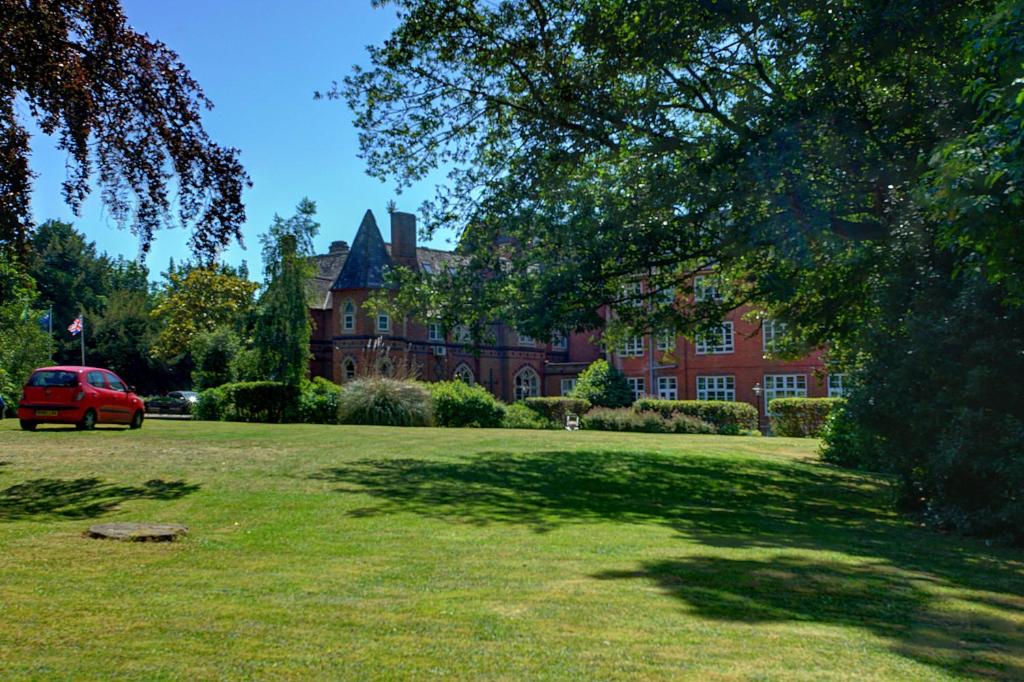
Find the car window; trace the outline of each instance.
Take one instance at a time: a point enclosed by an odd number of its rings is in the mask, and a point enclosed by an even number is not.
[[[107,387],[106,383],[101,372],[89,372],[87,375],[87,383],[94,387],[106,389]]]
[[[34,387],[74,387],[78,385],[78,377],[77,373],[69,371],[53,370],[45,370],[34,373],[29,380],[28,385]]]
[[[109,373],[105,373],[106,377],[111,389],[123,392],[127,392],[125,385],[115,376]]]

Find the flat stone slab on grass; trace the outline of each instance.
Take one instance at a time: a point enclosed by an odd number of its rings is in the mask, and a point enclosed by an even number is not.
[[[187,534],[189,529],[185,526],[178,524],[155,524],[122,522],[94,525],[85,532],[85,536],[94,539],[109,539],[133,541],[169,542]]]

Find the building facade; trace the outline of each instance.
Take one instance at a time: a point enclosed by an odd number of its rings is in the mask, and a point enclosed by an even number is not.
[[[386,287],[385,272],[394,264],[432,273],[448,266],[455,254],[416,246],[415,216],[400,212],[390,212],[390,242],[385,242],[371,210],[365,213],[351,247],[344,241],[333,242],[328,253],[314,257],[316,268],[314,283],[317,302],[311,311],[313,322],[311,373],[342,384],[372,369],[368,365],[415,364],[422,380],[435,381],[457,378],[482,385],[505,402],[532,396],[558,396],[570,392],[579,373],[598,357],[605,357],[625,374],[637,397],[648,396],[670,399],[708,399],[741,401],[756,405],[763,417],[769,400],[778,397],[824,397],[842,394],[842,375],[828,375],[819,352],[792,362],[766,358],[775,339],[784,334],[784,326],[769,320],[758,323],[745,320],[742,308],[728,315],[719,333],[693,341],[678,336],[643,336],[628,340],[621,347],[605,352],[588,333],[571,335],[552,344],[532,339],[500,322],[489,329],[493,343],[474,351],[467,329],[442,330],[439,325],[392,319],[386,314],[371,314],[365,304],[373,292]],[[697,277],[695,296],[717,295]],[[384,355],[373,348],[376,339],[390,350]],[[389,373],[391,365],[373,368]]]

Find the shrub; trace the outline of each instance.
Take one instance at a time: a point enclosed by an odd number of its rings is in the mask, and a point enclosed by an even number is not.
[[[225,420],[227,418],[226,411],[226,393],[219,387],[204,390],[199,393],[197,402],[193,409],[193,418],[198,420],[215,421]]]
[[[758,426],[758,410],[748,403],[728,401],[666,400],[642,399],[634,402],[633,409],[638,412],[653,411],[668,419],[675,414],[683,414],[698,418],[712,425],[721,435],[736,435],[745,430],[756,430]]]
[[[430,391],[420,383],[382,377],[367,377],[347,383],[341,390],[339,403],[338,416],[339,423],[350,424],[401,426],[430,426],[432,419]]]
[[[628,408],[594,408],[581,418],[581,429],[590,430],[659,433],[665,433],[670,431],[671,427],[668,421],[657,414],[651,412],[637,413]]]
[[[580,398],[562,397],[533,397],[523,400],[525,405],[547,419],[560,426],[564,426],[567,414],[572,413],[578,416],[585,414],[591,407],[589,401]]]
[[[579,375],[575,388],[569,397],[587,400],[591,405],[612,408],[629,406],[633,399],[632,391],[622,372],[610,366],[605,359],[597,359]]]
[[[879,455],[879,449],[874,436],[856,422],[843,402],[833,407],[826,418],[819,434],[822,440],[819,453],[823,461],[840,466],[882,471],[886,469]]]
[[[267,380],[227,384],[221,387],[225,395],[226,418],[239,421],[269,423],[280,423],[297,411],[300,387]]]
[[[817,437],[831,411],[843,401],[837,398],[776,398],[769,403],[769,411],[774,414],[771,418],[771,428],[773,433],[778,436],[799,437]]]
[[[303,382],[302,388],[294,420],[303,423],[315,423],[322,424],[337,423],[341,387],[322,377],[317,377],[310,381]]]
[[[197,390],[217,387],[231,382],[236,378],[231,367],[241,347],[241,342],[237,333],[228,326],[221,326],[211,331],[201,332],[195,336],[190,345],[194,366],[192,373],[192,381]]]
[[[554,429],[559,428],[559,425],[547,419],[521,402],[507,406],[502,423],[502,427],[506,428],[529,429]]]
[[[716,430],[713,425],[697,417],[691,415],[680,413],[674,413],[667,421],[672,432],[682,434],[715,434]]]
[[[439,382],[430,384],[429,388],[432,395],[434,420],[437,426],[450,427],[501,427],[505,414],[505,408],[492,394],[480,385],[470,385],[460,380]]]

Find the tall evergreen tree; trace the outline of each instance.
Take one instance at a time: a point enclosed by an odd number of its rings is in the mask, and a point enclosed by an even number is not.
[[[305,197],[298,205],[294,216],[284,219],[277,215],[267,234],[261,237],[266,280],[266,288],[260,299],[254,338],[260,372],[269,379],[297,385],[308,376],[309,368],[311,325],[309,314],[309,281],[312,274],[312,266],[309,259],[313,252],[312,240],[319,230],[319,225],[314,219],[316,207],[314,202]]]

